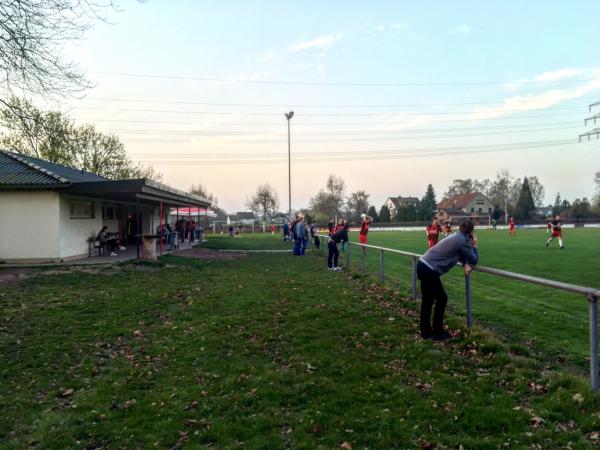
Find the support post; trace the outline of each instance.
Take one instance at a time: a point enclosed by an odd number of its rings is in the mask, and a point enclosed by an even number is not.
[[[361,254],[360,252],[361,258],[361,271],[365,271],[365,257],[364,248],[361,244]]]
[[[413,301],[417,301],[417,257],[413,255],[412,260],[412,297]]]
[[[159,231],[159,240],[160,254],[162,257],[163,251],[163,203],[164,202],[160,201],[160,210]]]
[[[471,282],[470,274],[466,274],[468,275],[465,275],[465,281],[466,303],[467,323],[467,327],[472,327],[473,321],[472,315],[471,294],[471,285],[470,280]]]
[[[590,379],[592,391],[597,391],[600,389],[599,376],[598,347],[598,299],[594,296],[590,294],[588,297],[589,313],[589,328],[590,350]]]
[[[380,250],[380,279],[382,286],[385,282],[385,278],[384,261],[384,250]]]
[[[139,234],[141,234],[140,231],[140,216],[141,214],[139,210],[139,199],[136,200],[135,211],[135,232],[137,236],[136,237],[136,249],[137,259],[141,258],[140,257],[140,239]]]
[[[347,260],[346,264],[349,269],[350,265],[350,250],[351,246],[350,242],[348,242],[348,246],[346,258],[347,258]]]

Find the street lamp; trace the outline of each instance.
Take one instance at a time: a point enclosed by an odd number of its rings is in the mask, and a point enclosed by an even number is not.
[[[290,121],[294,115],[293,110],[288,113],[284,114],[287,120],[288,130],[288,189],[289,199],[288,197],[289,202],[288,215],[290,219],[292,218],[291,199],[291,152],[290,129]]]

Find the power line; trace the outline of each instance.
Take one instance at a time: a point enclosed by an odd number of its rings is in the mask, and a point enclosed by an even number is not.
[[[423,149],[415,149],[382,154],[371,152],[367,154],[353,154],[353,152],[337,152],[326,155],[322,152],[309,154],[297,155],[293,158],[295,162],[330,162],[398,159],[471,154],[480,154],[511,151],[544,149],[563,146],[575,142],[571,140],[563,140],[561,141],[548,141],[543,143],[524,145],[509,145],[502,147],[479,146],[477,149],[469,150],[462,146],[455,150],[451,150],[451,147],[430,149],[430,151],[423,151]],[[269,154],[254,154],[252,159],[240,159],[239,155],[229,154],[230,158],[225,158],[221,155],[212,155],[207,159],[183,159],[171,158],[167,160],[146,159],[138,158],[141,162],[151,162],[163,165],[211,165],[252,164],[283,163],[288,160],[281,155]]]
[[[336,105],[318,104],[301,104],[293,103],[294,108],[341,108],[390,108],[413,107],[429,107],[452,106],[486,105],[503,103],[505,99],[501,99],[493,101],[471,102],[437,103],[388,104],[340,104]],[[101,101],[107,101],[129,103],[151,103],[192,105],[213,106],[255,107],[276,108],[289,108],[292,104],[264,104],[242,103],[208,102],[173,100],[136,99],[128,98],[103,97],[87,97],[88,100]],[[525,98],[518,101],[525,102],[540,101],[537,99],[529,99]],[[590,99],[581,97],[577,100],[583,100]]]
[[[250,80],[219,78],[184,76],[153,74],[95,71],[90,73],[109,76],[137,78],[162,79],[225,83],[253,84],[262,85],[296,85],[319,86],[343,86],[358,87],[362,86],[385,87],[390,87],[394,86],[401,87],[415,87],[422,86],[426,87],[441,86],[460,86],[483,85],[500,85],[520,83],[520,80],[508,81],[482,81],[448,82],[331,82],[309,81],[286,81],[264,80]],[[596,78],[588,79],[552,80],[525,80],[524,83],[541,84],[565,84],[595,81]]]
[[[200,115],[224,115],[247,116],[263,116],[280,117],[282,113],[244,112],[222,111],[194,111],[172,110],[150,109],[124,108],[111,108],[111,111],[130,112],[159,113],[187,114]],[[527,110],[519,109],[487,109],[483,111],[450,111],[420,112],[400,113],[404,115],[423,116],[431,115],[433,116],[442,115],[455,115],[460,114],[467,115],[471,115],[479,113],[515,113],[533,111],[546,110],[549,108],[532,108]],[[395,113],[385,113],[309,113],[313,117],[362,117],[391,115]],[[77,107],[74,109],[89,110],[106,110],[106,107]],[[552,110],[564,110],[562,111],[580,110],[580,107],[562,107],[560,108],[552,108]]]
[[[279,126],[279,120],[276,124],[272,123],[262,123],[218,122],[178,121],[142,120],[118,119],[92,118],[82,118],[81,121],[98,122],[138,123],[164,124],[167,125],[212,125],[235,126],[250,126],[254,127],[261,126]],[[402,124],[396,120],[395,122],[366,121],[356,122],[342,122],[296,123],[293,127],[324,126],[341,126],[386,125],[393,125]],[[559,117],[564,117],[575,116],[575,113],[559,113],[557,114],[542,114],[513,117],[505,117],[483,118],[477,120],[478,122],[491,120],[496,121],[516,120],[536,118]],[[472,122],[472,119],[451,119],[449,120],[437,120],[436,123]],[[579,113],[576,116],[580,117]]]
[[[482,145],[478,144],[417,148],[402,148],[392,149],[325,151],[321,150],[306,152],[298,152],[297,155],[312,156],[323,156],[327,155],[331,156],[348,155],[363,155],[386,154],[404,152],[450,151],[451,150],[469,150],[492,149],[510,148],[514,147],[527,148],[540,145],[577,143],[572,139],[556,139],[550,140],[521,141],[495,144],[488,144]],[[273,152],[247,151],[249,152],[207,153],[195,153],[197,152],[178,153],[166,155],[161,153],[129,153],[133,156],[157,156],[171,159],[195,157],[225,158],[258,157],[265,157],[269,156],[278,157],[286,157],[282,153]]]
[[[573,127],[564,127],[566,122],[546,122],[523,125],[508,126],[504,125],[498,126],[478,126],[462,128],[445,128],[411,129],[373,130],[347,130],[307,131],[297,132],[295,136],[322,135],[350,135],[373,134],[394,134],[398,133],[415,134],[434,133],[495,130],[519,130],[523,129],[528,130],[543,127],[542,129],[564,129]],[[193,130],[162,130],[154,128],[140,128],[134,129],[110,128],[105,131],[113,133],[166,134],[200,135],[204,136],[219,135],[264,135],[266,131],[259,132],[253,131]],[[268,132],[268,134],[275,136],[286,136],[286,133],[277,131],[275,132]]]

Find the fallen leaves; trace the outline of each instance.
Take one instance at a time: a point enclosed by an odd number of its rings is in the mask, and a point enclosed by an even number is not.
[[[352,450],[353,448],[351,444],[349,442],[345,441],[340,445],[340,449],[341,448],[348,450]]]
[[[530,420],[530,424],[535,428],[540,428],[544,426],[545,420],[542,418],[538,416],[532,416]]]
[[[62,397],[68,397],[74,394],[74,390],[73,388],[69,388],[67,389],[62,391],[61,394]]]

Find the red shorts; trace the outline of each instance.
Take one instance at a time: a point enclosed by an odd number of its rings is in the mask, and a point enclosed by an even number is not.
[[[367,244],[367,235],[359,234],[359,240],[361,244]]]
[[[552,233],[552,237],[555,238],[562,238],[562,230],[553,230]]]

